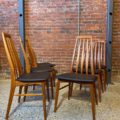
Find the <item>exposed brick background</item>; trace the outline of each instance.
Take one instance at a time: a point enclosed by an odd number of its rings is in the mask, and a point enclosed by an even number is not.
[[[25,0],[25,18],[26,26],[25,24],[26,32],[30,37],[32,44],[33,47],[37,56],[38,61],[51,62],[57,64],[57,68],[59,72],[65,72],[70,70],[70,66],[71,60],[72,55],[75,42],[75,39],[77,35],[77,22],[78,0]],[[108,0],[81,0],[80,30],[81,34],[89,34],[94,36],[94,39],[105,40],[106,40],[106,14],[107,6],[106,1]],[[8,32],[11,34],[16,44],[16,48],[20,49],[19,48],[18,39],[18,5],[17,0],[0,0],[0,33],[3,31]],[[120,25],[119,20],[119,7],[120,3],[119,0],[114,0],[114,11],[113,34],[113,74],[115,74],[118,70],[115,65],[115,61],[119,61],[120,56],[118,59],[119,54],[118,50],[119,50],[118,41],[120,29],[119,26]],[[0,37],[0,57],[1,73],[5,73],[8,65],[7,66],[7,61],[6,59],[1,36]]]
[[[0,76],[5,77],[5,78],[8,77],[9,69],[8,71],[9,66],[8,68],[8,63],[6,57],[5,51],[3,46],[2,35],[1,36],[2,31],[10,33],[13,36],[11,37],[15,40],[14,41],[17,49],[19,44],[18,43],[18,5],[17,0],[0,0]]]
[[[50,0],[40,1],[42,0],[28,1],[26,0],[25,6],[26,24],[26,30],[27,34],[29,34],[32,44],[37,56],[38,60],[48,61],[57,64],[57,69],[61,72],[65,72],[70,70],[70,67],[73,50],[75,42],[75,39],[77,35],[77,20],[78,4],[78,0],[54,0],[48,1]],[[80,24],[81,34],[89,34],[94,36],[94,38],[98,38],[100,40],[105,40],[106,38],[106,34],[105,36],[106,30],[106,0],[81,0],[81,13]]]

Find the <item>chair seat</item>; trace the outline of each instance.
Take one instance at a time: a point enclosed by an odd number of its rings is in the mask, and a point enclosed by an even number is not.
[[[38,67],[44,67],[42,66],[47,67],[55,67],[56,65],[55,64],[47,63],[37,63]]]
[[[45,73],[33,73],[25,74],[21,75],[18,79],[17,77],[17,81],[26,82],[40,82],[45,81],[49,79],[49,73],[47,72],[43,72]]]
[[[49,72],[54,71],[52,70],[54,69],[49,66],[39,66],[35,68],[33,68],[32,67],[31,72]]]
[[[57,79],[62,81],[69,82],[82,83],[91,83],[96,81],[97,79],[97,77],[93,75],[87,75],[86,77],[86,74],[82,74],[82,76],[79,72],[78,74],[74,73],[65,73],[60,75],[59,76],[58,74]]]

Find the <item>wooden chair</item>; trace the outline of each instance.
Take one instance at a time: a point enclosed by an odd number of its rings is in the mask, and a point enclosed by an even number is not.
[[[55,64],[47,63],[37,63],[37,61],[35,53],[33,49],[28,35],[26,37],[26,49],[27,49],[30,62],[32,68],[36,68],[44,70],[43,69],[45,70],[50,67],[52,68],[52,72],[51,73],[54,84],[55,87],[55,81],[57,70],[55,68]]]
[[[56,91],[56,96],[55,101],[54,112],[56,112],[57,108],[58,99],[60,87],[60,83],[62,82],[66,82],[71,84],[72,85],[74,83],[81,84],[89,87],[90,89],[91,100],[92,106],[92,112],[93,120],[95,120],[96,119],[95,114],[96,116],[95,111],[95,101],[97,105],[98,104],[98,100],[97,96],[96,87],[97,78],[94,74],[93,57],[93,46],[92,37],[84,36],[78,36],[76,42],[77,42],[75,46],[76,47],[78,47],[77,51],[76,64],[76,72],[65,73],[57,76],[58,82],[57,80]],[[88,67],[92,68],[91,69],[91,74],[88,73]],[[81,72],[79,74],[78,70],[80,67]],[[74,49],[74,53],[73,58],[74,60],[75,52],[76,52]],[[86,74],[82,72],[84,72],[84,67],[86,71]],[[72,91],[69,91],[69,95],[70,97],[71,92]],[[71,89],[71,85],[70,88],[69,90]],[[72,63],[73,65],[73,60]]]
[[[31,44],[28,34],[26,37],[26,46],[28,50],[29,58],[30,59],[31,67],[34,67],[32,68],[36,67],[41,66],[39,67],[45,66],[54,67],[55,65],[56,64],[46,63],[37,63],[37,61],[35,53],[31,45]]]
[[[43,106],[44,116],[44,120],[46,120],[46,95],[45,95],[46,93],[45,86],[47,82],[48,84],[49,74],[48,72],[40,73],[27,73],[27,74],[23,72],[20,62],[18,55],[18,54],[15,53],[15,48],[13,48],[13,44],[11,43],[12,39],[10,35],[6,33],[2,32],[2,36],[5,50],[7,57],[10,68],[11,76],[11,85],[9,99],[7,109],[6,115],[6,119],[8,119],[11,106],[13,98],[13,96],[42,96],[43,100]],[[42,86],[42,93],[38,94],[34,94],[30,93],[26,94],[22,94],[20,90],[18,94],[14,94],[16,86],[17,87],[23,87],[30,86],[32,85],[38,85]]]
[[[50,74],[50,80],[51,90],[52,98],[54,98],[54,94],[53,85],[53,75],[52,77],[53,68],[49,66],[36,67],[32,68],[29,62],[29,60],[27,56],[24,48],[22,42],[20,38],[20,43],[23,54],[25,61],[26,68],[25,66],[26,70],[27,74],[28,73],[32,72],[33,73],[45,72],[49,72]],[[27,93],[27,90],[26,91]]]
[[[97,71],[99,70],[101,74],[101,76],[99,77],[101,77],[102,91],[106,91],[107,78],[107,74],[106,61],[106,56],[105,45],[105,41],[96,41],[94,51],[95,52],[94,57],[94,66]]]

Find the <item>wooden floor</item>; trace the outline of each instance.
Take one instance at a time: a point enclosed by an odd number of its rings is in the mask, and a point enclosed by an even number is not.
[[[86,90],[79,91],[79,86],[75,85],[74,88],[73,96],[70,101],[67,98],[67,88],[62,91],[60,91],[59,102],[59,107],[56,113],[53,112],[54,105],[54,101],[50,101],[50,103],[47,102],[47,111],[48,115],[47,119],[50,120],[92,120],[91,107],[90,100],[89,92],[85,91]],[[97,116],[97,120],[119,120],[120,116],[120,83],[114,83],[114,85],[109,85],[107,92],[102,95],[103,100],[102,101],[96,108]],[[17,101],[17,97],[14,97],[14,98],[11,111],[10,114],[10,119],[8,120],[43,120],[42,106],[42,102],[40,97],[31,97],[26,99],[28,100],[24,103],[18,104]],[[0,81],[0,120],[4,120],[8,100],[10,84],[10,81],[5,80],[3,81],[4,80]],[[38,91],[42,88],[39,87],[38,86],[34,92],[40,92]],[[29,92],[31,92],[31,90],[33,89],[29,88]],[[87,97],[86,95],[87,93]]]

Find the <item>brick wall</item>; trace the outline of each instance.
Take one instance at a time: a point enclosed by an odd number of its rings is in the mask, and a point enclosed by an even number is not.
[[[78,4],[78,0],[50,0],[52,1],[47,0],[43,1],[37,0],[31,1],[26,1],[25,4],[26,26],[26,30],[27,34],[29,34],[32,44],[33,47],[36,53],[37,57],[39,61],[46,61],[51,62],[57,64],[57,69],[61,72],[65,72],[70,70],[71,59],[75,42],[75,40],[77,33],[77,18]],[[81,0],[81,15],[80,24],[81,34],[90,34],[94,36],[94,38],[98,38],[100,40],[105,40],[106,38],[106,34],[105,36],[106,30],[106,0]]]
[[[2,37],[1,35],[2,31],[7,32],[11,34],[13,38],[17,48],[18,48],[18,43],[17,45],[18,41],[18,7],[17,0],[0,0],[0,78],[4,76],[4,77],[8,77],[8,73],[9,73],[7,61],[6,56],[3,45]]]
[[[120,1],[118,0],[114,0],[114,4],[113,19],[113,48],[112,59],[113,63],[112,61],[113,65],[112,64],[113,67],[113,75],[116,76],[120,76],[120,14],[119,16],[120,12]],[[118,79],[119,80],[120,82],[120,79]]]
[[[75,41],[75,38],[77,34],[77,14],[78,6],[77,2],[78,0],[46,0],[26,0],[25,3],[25,20],[26,24],[25,26],[27,34],[29,35],[34,49],[37,56],[38,61],[46,61],[51,62],[57,64],[57,68],[60,72],[64,72],[69,71],[73,49]],[[94,37],[94,39],[98,38],[100,40],[106,40],[106,1],[108,0],[81,0],[81,13],[80,24],[81,34],[92,34]],[[3,31],[9,32],[13,36],[14,40],[16,43],[16,47],[19,48],[18,39],[18,13],[17,6],[18,8],[17,0],[1,0],[0,3],[0,33]],[[114,0],[114,11],[113,34],[113,73],[115,74],[118,69],[116,69],[115,61],[119,61],[118,56],[118,51],[119,49],[118,42],[120,28],[119,27],[119,7],[120,3],[119,0]],[[0,37],[0,55],[1,73],[4,72],[7,67],[7,61],[6,59],[1,36]],[[116,18],[114,17],[117,16]]]

